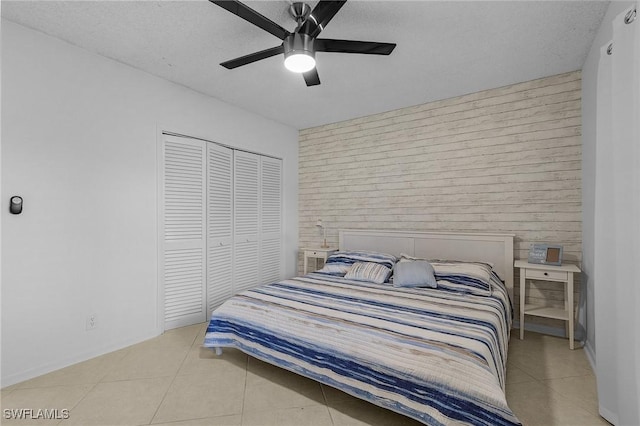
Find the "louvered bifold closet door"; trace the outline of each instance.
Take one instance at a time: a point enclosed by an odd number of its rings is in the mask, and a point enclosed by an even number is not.
[[[235,150],[234,157],[234,283],[234,293],[242,291],[259,285],[259,247],[258,243],[259,223],[259,181],[260,159],[258,155]]]
[[[282,246],[282,199],[281,195],[282,179],[282,160],[263,156],[261,160],[261,184],[260,217],[260,280],[263,285],[281,280]]]
[[[206,273],[205,255],[206,245],[205,233],[206,187],[205,182],[206,160],[206,148],[204,142],[190,139],[163,135],[163,156],[161,176],[162,181],[161,202],[162,209],[161,228],[161,263],[160,268],[164,302],[164,328],[168,329],[203,322],[206,317],[205,295]]]
[[[214,309],[233,294],[233,156],[233,150],[209,142],[207,149],[207,196],[208,216],[207,231],[207,293],[208,317]]]

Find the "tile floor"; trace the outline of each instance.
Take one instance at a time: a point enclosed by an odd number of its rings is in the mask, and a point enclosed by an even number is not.
[[[69,419],[24,421],[2,419],[2,424],[69,425],[279,425],[418,425],[415,421],[357,399],[331,388],[249,357],[237,351],[226,349],[222,357],[216,357],[212,351],[200,347],[207,324],[199,324],[170,331],[154,339],[8,387],[1,390],[1,408],[66,408],[71,411]],[[510,344],[507,380],[507,397],[509,405],[525,425],[609,425],[598,415],[595,379],[582,349],[569,351],[567,340],[528,332],[524,341],[518,340],[514,331]]]

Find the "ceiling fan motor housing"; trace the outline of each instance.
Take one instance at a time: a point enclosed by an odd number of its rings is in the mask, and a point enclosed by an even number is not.
[[[307,34],[299,33],[293,33],[286,37],[283,44],[284,50],[285,59],[290,56],[296,54],[305,54],[314,58],[315,58],[314,43],[314,39]]]

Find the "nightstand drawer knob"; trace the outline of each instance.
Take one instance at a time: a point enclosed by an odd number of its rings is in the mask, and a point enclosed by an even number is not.
[[[555,280],[556,281],[566,281],[568,278],[568,273],[564,271],[558,271],[531,269],[526,268],[525,271],[525,277],[529,279]]]

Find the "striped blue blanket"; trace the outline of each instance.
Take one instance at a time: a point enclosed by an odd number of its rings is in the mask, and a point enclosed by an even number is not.
[[[232,297],[213,312],[204,341],[204,347],[235,347],[252,356],[336,388],[363,399],[431,425],[457,424],[496,425],[521,424],[507,405],[504,393],[508,338],[512,319],[510,303],[504,286],[493,276],[491,296],[481,296],[427,288],[403,288],[346,280],[342,278],[313,273],[305,276],[255,288]]]

